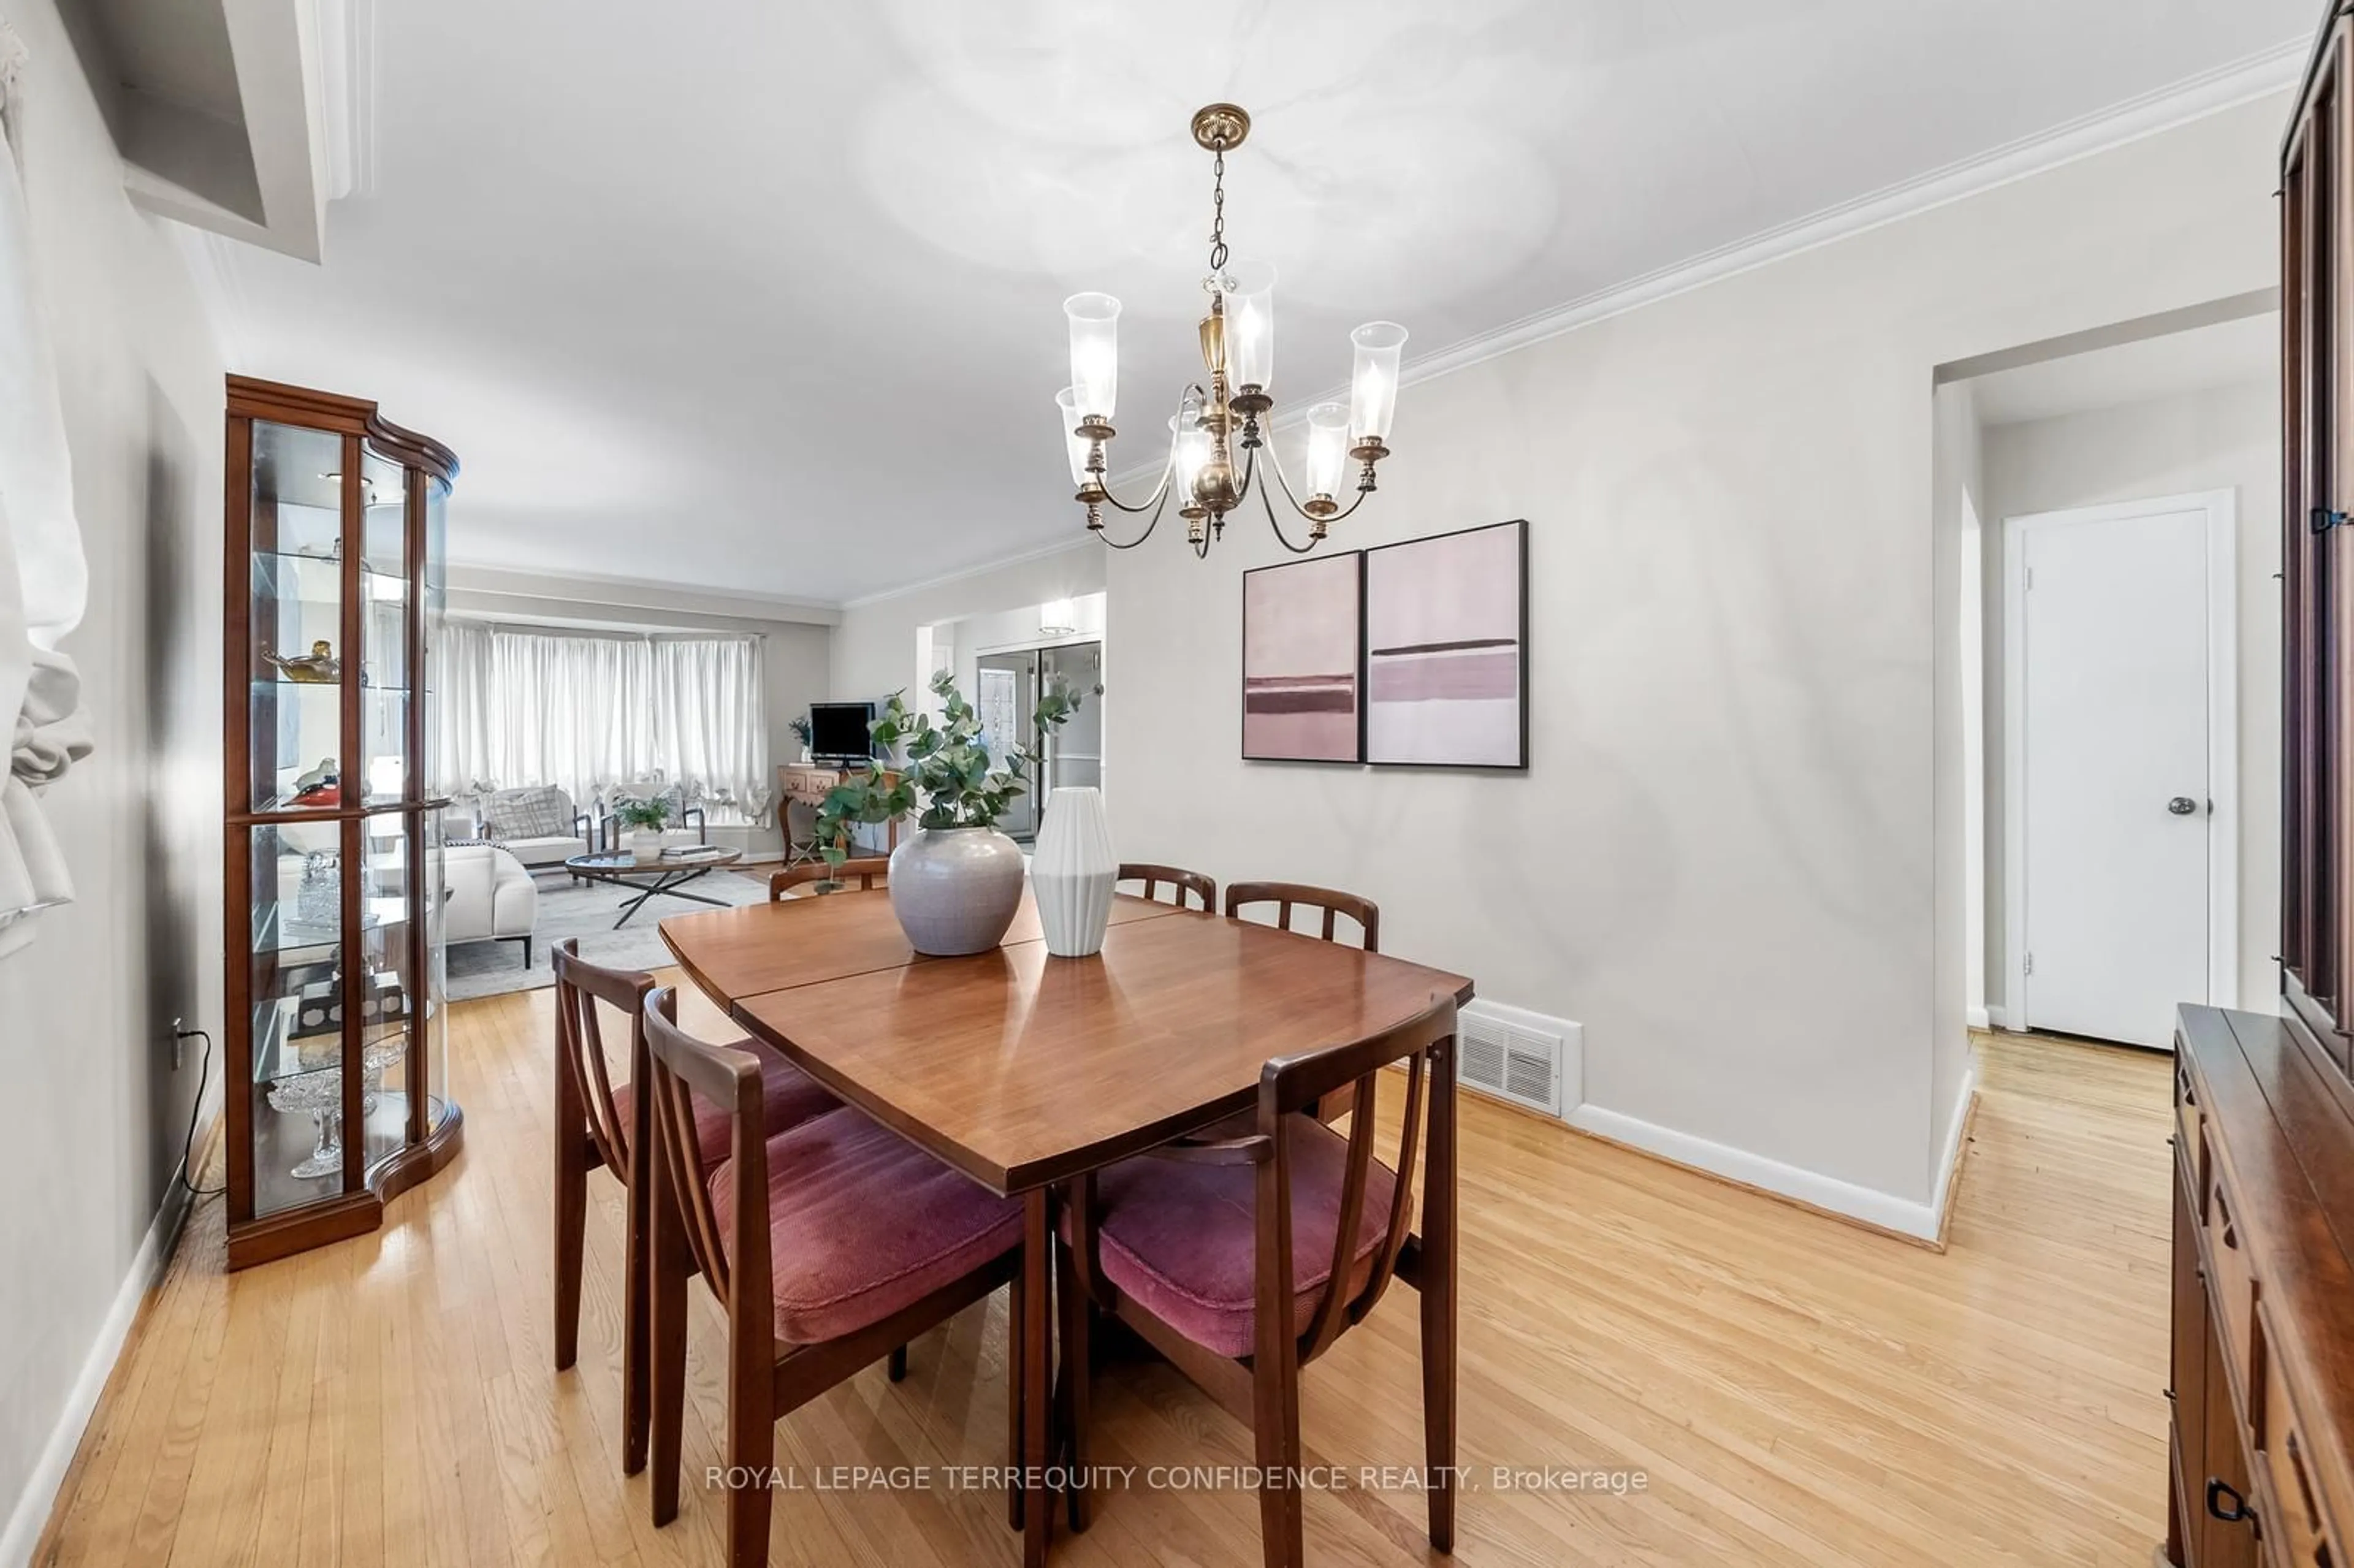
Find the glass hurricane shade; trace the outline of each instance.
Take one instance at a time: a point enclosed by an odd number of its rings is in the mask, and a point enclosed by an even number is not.
[[[1182,412],[1169,420],[1172,434],[1172,460],[1175,469],[1174,479],[1182,505],[1190,506],[1197,504],[1196,483],[1212,455],[1211,432],[1201,423],[1198,408],[1189,399]]]
[[[1311,495],[1328,498],[1337,495],[1346,466],[1350,446],[1350,408],[1335,401],[1315,405],[1307,413],[1308,439],[1306,471],[1307,485]]]
[[[1406,330],[1394,323],[1376,322],[1359,326],[1351,334],[1354,354],[1349,427],[1350,433],[1356,441],[1386,442],[1394,413],[1402,347],[1407,337]]]
[[[1235,386],[1269,389],[1272,386],[1274,343],[1274,289],[1277,272],[1272,265],[1251,258],[1232,262],[1225,270],[1229,284],[1226,309],[1230,377]]]
[[[1076,430],[1083,417],[1078,408],[1078,389],[1075,387],[1065,388],[1055,396],[1059,422],[1066,446],[1072,481],[1075,486],[1083,488],[1089,482],[1087,468],[1090,445],[1088,440],[1076,434]]]
[[[1081,418],[1109,421],[1116,411],[1117,371],[1117,323],[1121,306],[1116,297],[1096,292],[1074,294],[1064,302],[1068,323],[1072,385]]]

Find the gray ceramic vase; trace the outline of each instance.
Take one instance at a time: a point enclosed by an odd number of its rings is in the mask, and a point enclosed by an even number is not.
[[[957,956],[985,951],[999,945],[1019,909],[1025,877],[1022,851],[1012,840],[992,828],[919,829],[899,844],[890,856],[888,887],[893,910],[915,950],[929,956]]]

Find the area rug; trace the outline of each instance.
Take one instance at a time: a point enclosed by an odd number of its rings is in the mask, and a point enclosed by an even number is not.
[[[647,971],[676,963],[659,936],[659,922],[667,916],[707,911],[710,906],[667,895],[655,895],[617,931],[612,927],[623,906],[642,890],[600,883],[573,884],[569,879],[543,876],[537,880],[538,895],[530,967],[523,966],[521,942],[488,939],[448,948],[446,996],[452,1001],[547,987],[553,983],[548,952],[567,937],[578,938],[580,957],[602,966]],[[689,885],[686,890],[737,906],[760,903],[768,897],[766,879],[715,870]]]

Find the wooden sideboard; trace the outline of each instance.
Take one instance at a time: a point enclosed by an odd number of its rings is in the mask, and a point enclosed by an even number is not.
[[[2329,1068],[2318,1044],[2285,1017],[2185,1005],[2178,1015],[2171,1377],[2171,1499],[2167,1559],[2181,1568],[2354,1568],[2354,1087]]]

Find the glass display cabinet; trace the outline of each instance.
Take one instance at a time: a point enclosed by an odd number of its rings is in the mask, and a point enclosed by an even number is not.
[[[423,676],[443,619],[445,503],[459,465],[448,449],[383,420],[371,402],[232,376],[228,379],[225,662],[226,1112],[228,1171],[228,1255],[233,1270],[377,1228],[386,1201],[446,1165],[461,1147],[461,1114],[448,1094],[439,800],[429,798],[426,750],[434,697]]]

